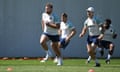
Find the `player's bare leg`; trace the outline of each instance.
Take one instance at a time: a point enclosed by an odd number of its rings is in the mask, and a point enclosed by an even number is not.
[[[100,65],[96,57],[96,55],[95,50],[97,46],[95,45],[91,46],[90,44],[87,44],[87,47],[88,53],[90,56],[89,55],[90,59],[88,61],[87,59],[87,64],[90,60],[91,59],[93,59],[95,61],[96,65],[94,66],[99,67]]]
[[[48,40],[47,36],[43,35],[42,34],[40,41],[40,43],[43,49],[45,50],[46,54],[45,59],[44,57],[42,61],[41,59],[41,62],[46,62],[44,61],[48,60],[49,57],[51,53],[48,48],[47,44],[47,40]]]
[[[95,54],[93,49],[91,45],[89,44],[87,44],[87,48],[88,54],[92,57],[90,58],[95,59]]]
[[[110,59],[113,53],[114,49],[114,45],[112,44],[110,44],[109,47],[109,52],[107,57],[106,62],[108,65],[110,63]]]
[[[60,66],[61,64],[62,66],[62,59],[60,50],[59,45],[59,43],[57,42],[52,42],[52,44],[51,44],[54,51],[57,56],[58,63],[56,64]]]
[[[95,67],[100,67],[100,64],[96,56],[96,52],[95,51],[97,47],[98,46],[94,44],[92,47],[93,47],[93,57],[94,55],[93,60],[94,60],[96,64]]]
[[[55,57],[53,62],[56,63],[58,63],[58,56],[56,54],[56,57]],[[58,46],[58,48],[61,48],[61,45],[59,41]],[[60,52],[60,49],[59,50]]]

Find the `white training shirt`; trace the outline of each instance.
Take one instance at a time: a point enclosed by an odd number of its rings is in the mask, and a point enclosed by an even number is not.
[[[59,21],[58,17],[54,14],[48,15],[50,14],[44,13],[42,15],[42,19],[44,22],[44,33],[46,33],[52,35],[58,35],[58,29],[56,29],[46,25],[46,23],[49,23],[47,22],[52,23],[57,23]]]
[[[71,30],[75,28],[70,21],[65,22],[67,23],[63,22],[61,22],[60,25],[60,30],[62,30],[61,37],[61,38],[65,38],[70,34]]]
[[[103,39],[101,40],[104,40],[112,42],[113,40],[113,36],[115,32],[111,26],[110,28],[105,30]]]
[[[84,21],[84,26],[87,26],[88,27],[89,35],[92,36],[100,35],[99,26],[100,22],[97,18],[93,17],[91,20],[91,18],[87,18],[85,22]]]

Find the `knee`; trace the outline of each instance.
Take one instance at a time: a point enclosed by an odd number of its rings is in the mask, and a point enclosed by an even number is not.
[[[112,44],[110,44],[109,48],[110,52],[112,50],[114,50],[114,45]]]
[[[48,39],[45,35],[42,35],[40,39],[40,43],[41,45],[45,45]]]
[[[92,53],[92,50],[90,50],[86,51],[90,54]]]
[[[112,44],[110,44],[109,54],[112,55],[114,50],[114,45]]]
[[[44,41],[40,41],[41,46],[42,45],[45,45],[47,43]]]
[[[110,44],[110,48],[114,48],[114,45],[112,44]]]

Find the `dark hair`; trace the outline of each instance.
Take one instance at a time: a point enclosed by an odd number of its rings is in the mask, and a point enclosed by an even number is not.
[[[111,19],[105,19],[105,20],[107,24],[111,24]]]
[[[62,13],[62,17],[63,16],[67,18],[68,15],[66,13]]]
[[[48,3],[45,5],[51,8],[53,8],[53,4],[52,3]]]

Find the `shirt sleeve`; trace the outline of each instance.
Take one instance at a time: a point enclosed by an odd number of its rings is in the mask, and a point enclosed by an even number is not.
[[[95,17],[96,22],[98,25],[102,24],[102,20],[98,17]]]
[[[55,14],[53,14],[54,18],[54,22],[57,24],[60,24],[60,20],[58,16]]]
[[[60,29],[62,29],[62,22],[60,22]]]
[[[69,29],[74,29],[75,28],[71,22],[67,22],[70,23],[68,25]]]
[[[104,30],[102,26],[100,26],[99,29],[100,33],[103,34],[104,34]]]
[[[84,23],[84,27],[87,27],[87,19]]]
[[[45,20],[46,17],[44,12],[42,15],[42,20]]]

